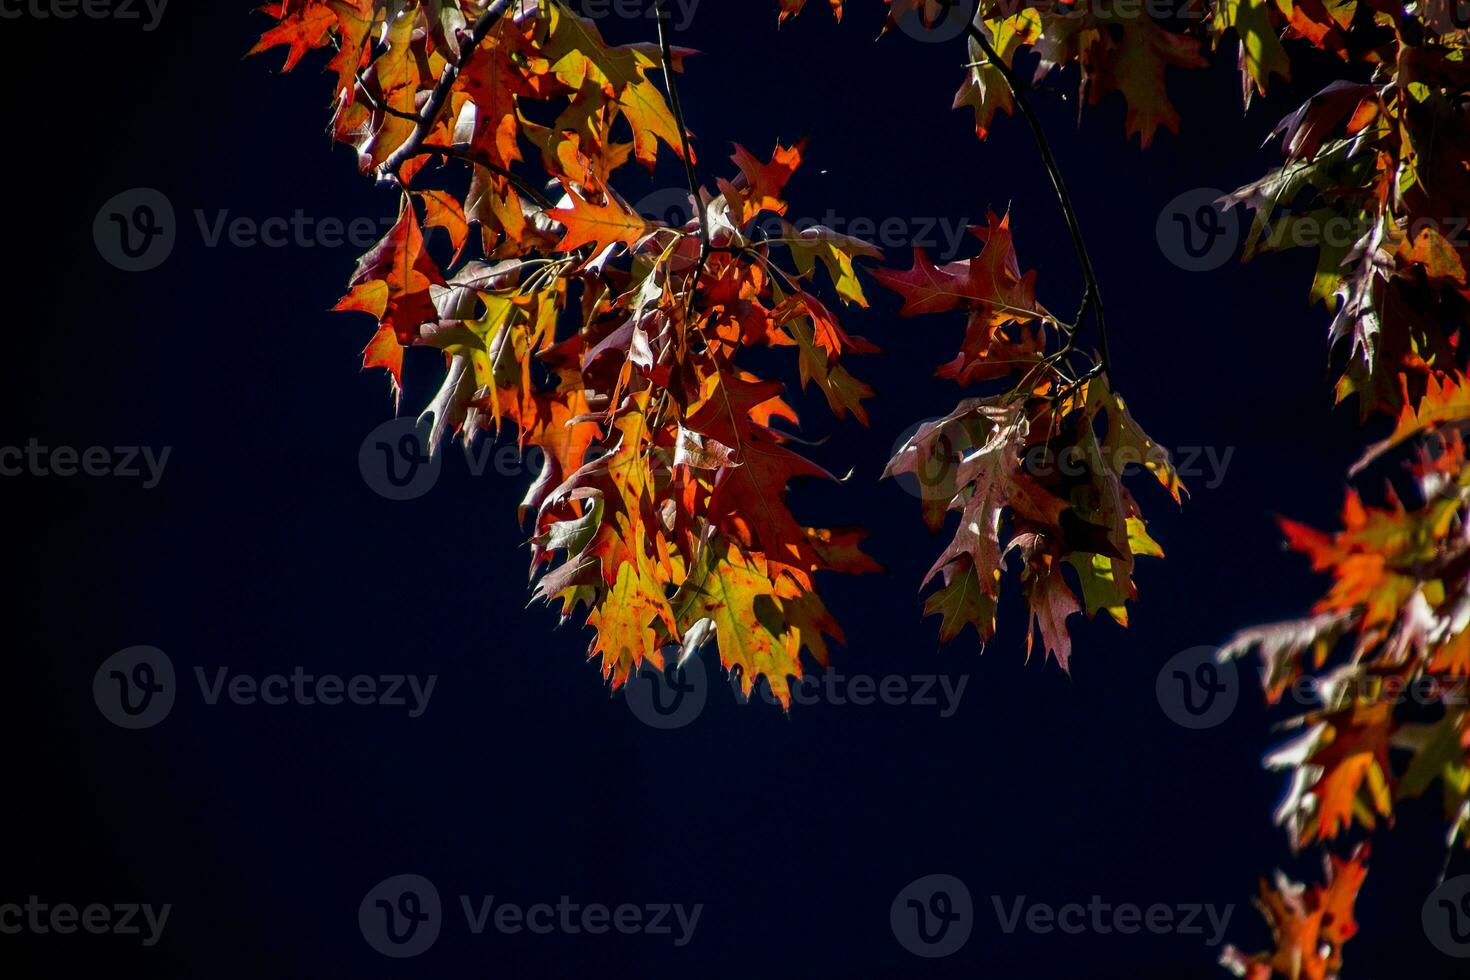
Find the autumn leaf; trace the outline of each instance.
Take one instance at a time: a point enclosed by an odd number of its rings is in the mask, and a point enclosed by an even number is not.
[[[284,70],[289,71],[310,51],[328,44],[332,30],[338,26],[338,14],[329,0],[284,0],[284,2],[270,3],[261,8],[263,12],[278,19],[279,23],[264,33],[248,54],[258,54],[278,46],[288,47]]]
[[[1378,818],[1392,815],[1388,746],[1393,726],[1388,703],[1354,705],[1321,716],[1307,732],[1267,757],[1268,768],[1290,768],[1304,775],[1295,779],[1291,791],[1278,807],[1277,820],[1288,828],[1295,847],[1333,838],[1356,821],[1371,829]]]
[[[913,268],[904,273],[879,268],[874,274],[880,283],[899,293],[905,301],[900,316],[917,316],[963,308],[983,313],[991,325],[1039,319],[1047,315],[1035,300],[1035,271],[1021,275],[1015,254],[1008,215],[998,220],[991,213],[988,225],[973,229],[985,244],[980,257],[949,263],[942,267],[935,267],[922,248],[915,248]]]
[[[701,622],[713,630],[724,667],[739,670],[744,691],[748,696],[757,677],[764,676],[783,703],[789,703],[788,679],[803,674],[799,659],[780,636],[780,608],[767,567],[757,558],[743,553],[733,541],[717,536],[708,542],[702,552],[702,560],[672,600],[684,636],[702,637]]]
[[[788,205],[782,194],[787,183],[803,161],[805,140],[785,149],[777,143],[770,163],[763,163],[742,146],[736,143],[733,159],[740,171],[740,176],[734,181],[720,181],[720,189],[731,201],[734,225],[742,227],[763,211],[780,215],[786,213]]]
[[[1111,90],[1121,93],[1127,101],[1125,125],[1129,135],[1138,135],[1143,148],[1147,149],[1160,127],[1178,133],[1181,118],[1165,92],[1165,71],[1166,67],[1201,68],[1207,63],[1199,53],[1199,42],[1192,37],[1164,30],[1148,17],[1131,18],[1123,23],[1120,42],[1095,62],[1098,67],[1088,88],[1089,99],[1094,105]]]
[[[1330,980],[1337,977],[1343,962],[1343,947],[1359,930],[1354,915],[1357,898],[1365,879],[1370,848],[1367,844],[1357,846],[1346,860],[1329,854],[1324,861],[1324,884],[1315,884],[1309,889],[1277,873],[1274,889],[1262,880],[1257,905],[1272,929],[1276,949],[1250,956],[1230,945],[1225,948],[1219,962],[1237,976],[1253,980],[1288,978],[1295,980]]]
[[[649,231],[649,224],[638,214],[627,211],[611,198],[602,204],[589,203],[568,187],[566,192],[571,203],[571,207],[547,212],[548,217],[562,224],[565,230],[558,244],[558,251],[569,252],[588,244],[595,245],[594,252],[600,252],[611,245],[620,243],[632,249]]]
[[[1375,459],[1412,438],[1432,433],[1442,426],[1463,422],[1470,418],[1470,386],[1460,377],[1440,378],[1431,374],[1426,380],[1426,390],[1416,405],[1410,404],[1407,397],[1391,435],[1369,447],[1349,471],[1354,476]]]
[[[779,22],[783,22],[801,12],[808,0],[779,0],[780,7]],[[843,0],[828,0],[830,7],[835,18],[840,21],[843,13]]]
[[[652,169],[661,146],[682,157],[688,138],[659,84],[677,75],[690,51],[653,44],[608,45],[594,23],[555,3],[482,9],[436,0],[399,9],[383,0],[287,0],[264,10],[275,22],[255,50],[286,47],[288,69],[315,48],[330,47],[339,85],[332,132],[358,152],[360,168],[405,192],[395,226],[360,262],[339,309],[367,312],[379,321],[363,362],[402,377],[404,346],[433,347],[444,354],[444,379],[424,410],[433,453],[444,440],[512,437],[519,451],[540,450],[545,462],[519,508],[529,521],[534,596],[559,605],[564,619],[584,610],[592,635],[587,652],[617,689],[645,662],[661,668],[670,643],[691,651],[710,640],[749,691],[763,676],[784,701],[804,661],[822,666],[842,632],[815,590],[817,573],[864,574],[879,568],[861,549],[861,529],[819,527],[788,509],[788,482],[829,473],[791,450],[781,426],[797,424],[780,382],[762,380],[738,365],[746,345],[788,349],[795,378],[821,387],[835,415],[865,417],[872,390],[848,374],[845,357],[877,349],[847,332],[817,292],[820,265],[840,301],[864,304],[857,260],[878,257],[872,247],[822,228],[768,241],[749,225],[759,213],[786,213],[785,187],[804,157],[802,145],[777,145],[767,163],[737,144],[731,173],[715,193],[693,192],[715,234],[706,244],[698,221],[673,228],[634,214],[611,184],[619,168],[635,159]],[[444,272],[425,246],[423,227],[443,229],[454,252]],[[561,207],[546,207],[541,188],[555,182],[565,190]]]
[[[438,320],[438,312],[433,299],[433,287],[445,285],[445,280],[437,265],[425,249],[421,230],[411,202],[405,197],[397,221],[384,238],[360,259],[347,295],[336,305],[335,310],[367,312],[379,319],[381,326],[379,335],[369,347],[365,357],[365,367],[386,366],[393,372],[395,382],[400,382],[401,354],[391,353],[385,331],[390,331],[400,346],[411,346],[418,340],[420,326]]]
[[[461,257],[470,233],[470,227],[462,204],[449,193],[441,191],[424,191],[416,194],[425,204],[425,226],[443,228],[449,236],[456,251],[455,262]]]
[[[1027,651],[1039,633],[1045,651],[1067,671],[1072,650],[1067,621],[1073,614],[1105,612],[1120,625],[1128,625],[1127,602],[1137,597],[1133,574],[1136,555],[1162,556],[1122,478],[1128,464],[1141,464],[1178,503],[1185,491],[1168,454],[1142,430],[1097,364],[1092,381],[1047,376],[1045,369],[1059,358],[1044,356],[1051,317],[1036,300],[1035,272],[1021,273],[1009,221],[991,214],[986,225],[972,229],[983,244],[979,256],[936,268],[918,248],[911,271],[877,270],[878,280],[904,297],[903,315],[964,311],[969,319],[959,356],[937,372],[965,384],[1014,375],[1021,379],[1007,394],[963,400],[949,416],[921,426],[889,462],[885,477],[907,475],[921,484],[925,521],[937,531],[949,510],[960,511],[958,530],[925,578],[925,586],[939,578],[943,586],[926,602],[925,613],[942,615],[941,639],[953,638],[967,622],[975,626],[982,644],[993,636],[1005,569],[1004,558],[1014,552],[1020,560],[1020,586],[1030,611]],[[1081,602],[1061,569],[1068,565],[1081,587]]]
[[[1014,114],[1015,105],[1009,84],[974,39],[969,39],[971,64],[961,87],[954,97],[953,109],[969,106],[974,112],[977,137],[983,140],[988,137],[996,113]],[[1043,33],[1043,19],[1039,10],[1027,8],[1002,19],[984,21],[991,36],[992,45],[1003,62],[1011,64],[1021,47],[1039,42]]]
[[[663,95],[646,74],[659,65],[656,45],[608,46],[592,20],[574,15],[557,3],[548,6],[548,27],[541,53],[550,64],[550,71],[571,91],[580,93],[579,99],[587,100],[588,84],[600,89],[603,97],[632,128],[636,158],[651,170],[655,161],[658,143],[662,142],[682,157],[682,144],[675,119]],[[673,67],[676,71],[682,66],[682,58],[691,52],[681,49]]]
[[[1218,36],[1222,38],[1226,31],[1234,31],[1239,43],[1242,72],[1247,79],[1246,86],[1253,82],[1257,92],[1265,93],[1270,75],[1276,75],[1285,80],[1290,80],[1290,62],[1279,36],[1279,30],[1273,22],[1276,6],[1274,0],[1219,0],[1214,27]]]

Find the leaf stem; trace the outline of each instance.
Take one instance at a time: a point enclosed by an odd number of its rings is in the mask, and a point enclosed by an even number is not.
[[[526,181],[510,171],[494,164],[465,144],[446,145],[423,142],[414,155],[429,154],[437,154],[473,163],[505,179],[526,197],[544,210],[550,210],[555,207],[550,200]]]
[[[698,260],[692,276],[685,304],[683,323],[680,327],[681,344],[687,344],[686,334],[689,316],[693,309],[695,293],[709,261],[712,248],[712,240],[706,211],[699,192],[699,183],[689,139],[688,128],[674,76],[674,58],[668,35],[668,15],[664,0],[655,0],[654,5],[657,33],[665,82],[668,91],[671,111],[676,120],[691,206],[697,215],[699,235],[701,245]]]
[[[700,200],[698,178],[695,170],[686,121],[674,76],[673,55],[667,29],[668,16],[664,0],[655,0],[654,9],[664,77],[670,100],[670,108],[676,120],[688,189],[692,198],[691,205],[697,212],[702,250],[701,267],[711,247],[711,238],[707,216]]]
[[[1060,204],[1085,282],[1083,308],[1090,306],[1096,316],[1100,370],[1111,375],[1110,362],[1103,303],[1090,255],[1081,231],[1077,216],[1060,170],[1040,122],[1012,68],[1002,59],[983,30],[972,21],[967,26],[967,33],[985,55],[987,62],[1000,73],[1030,128]]]
[[[417,114],[405,112],[380,101],[372,94],[365,81],[364,71],[360,69],[356,74],[356,86],[365,102],[371,110],[411,121],[417,122],[420,118]]]
[[[666,0],[654,0],[654,11],[663,72],[671,110],[677,126],[688,191],[691,196],[691,206],[697,214],[700,246],[698,261],[690,279],[682,316],[678,331],[679,355],[681,362],[688,352],[687,331],[696,293],[710,258],[712,242],[706,210],[701,199],[687,125],[675,80],[674,58],[669,36]],[[737,450],[739,450],[737,425]]]

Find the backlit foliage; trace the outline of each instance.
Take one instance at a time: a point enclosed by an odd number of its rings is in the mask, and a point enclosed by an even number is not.
[[[777,146],[764,158],[737,146],[715,187],[702,187],[682,225],[646,219],[618,194],[613,178],[627,165],[653,166],[665,154],[693,166],[695,156],[660,79],[682,68],[687,51],[656,44],[609,46],[594,25],[556,2],[290,0],[267,9],[278,21],[256,48],[286,47],[288,69],[312,48],[332,49],[335,138],[356,148],[361,171],[400,189],[400,217],[389,235],[362,259],[339,309],[367,312],[380,323],[363,361],[400,381],[405,347],[432,347],[444,352],[445,378],[430,406],[435,440],[513,427],[521,446],[543,449],[547,462],[521,509],[531,523],[535,595],[560,604],[565,617],[582,606],[595,633],[590,650],[616,688],[646,660],[659,667],[675,644],[688,655],[709,638],[748,691],[762,674],[783,703],[804,654],[825,665],[828,641],[843,636],[815,589],[818,571],[867,572],[878,566],[858,549],[861,530],[807,526],[784,502],[789,480],[831,475],[792,450],[787,432],[798,422],[779,382],[759,378],[741,365],[741,351],[754,346],[789,350],[803,384],[818,387],[835,416],[865,422],[870,389],[848,371],[849,358],[877,348],[843,329],[830,303],[867,305],[856,263],[879,255],[871,246],[823,228],[759,233],[788,208],[782,191],[803,158],[803,146]],[[443,269],[424,244],[428,227],[447,233],[457,254]]]
[[[1352,472],[1402,461],[1408,476],[1377,500],[1350,489],[1337,533],[1283,521],[1288,540],[1332,585],[1306,618],[1241,632],[1220,655],[1260,651],[1268,699],[1297,703],[1312,682],[1293,737],[1266,761],[1290,780],[1277,817],[1295,848],[1329,847],[1321,884],[1263,883],[1260,902],[1276,942],[1262,953],[1227,950],[1222,962],[1242,977],[1326,980],[1339,974],[1367,867],[1363,836],[1390,823],[1402,801],[1434,792],[1442,799],[1450,847],[1470,844],[1470,721],[1458,692],[1470,674],[1470,466],[1462,436],[1470,411],[1461,347],[1470,254],[1470,39],[1451,0],[1197,0],[1162,24],[1137,7],[1086,0],[982,0],[954,53],[961,84],[953,106],[971,112],[980,139],[993,139],[1007,117],[1024,117],[1054,181],[1081,272],[1081,309],[1068,320],[1049,311],[1017,256],[1009,213],[977,226],[974,257],[937,266],[916,248],[910,270],[873,269],[877,281],[902,296],[901,316],[964,314],[959,353],[935,373],[969,390],[950,415],[920,426],[887,468],[923,485],[923,518],[937,531],[956,510],[959,525],[932,567],[927,608],[948,640],[969,624],[988,640],[1008,574],[1030,608],[1028,630],[1066,668],[1071,615],[1104,613],[1126,626],[1137,557],[1162,555],[1123,476],[1138,465],[1179,502],[1184,490],[1167,454],[1139,428],[1110,378],[1104,307],[1083,236],[1026,94],[1030,83],[1076,79],[1080,104],[1122,106],[1125,134],[1144,146],[1185,124],[1167,90],[1221,50],[1237,58],[1244,103],[1291,82],[1298,52],[1339,65],[1341,76],[1279,122],[1282,165],[1223,199],[1253,213],[1244,255],[1302,245],[1318,248],[1317,269],[1303,296],[1332,308],[1328,347],[1337,397],[1393,423]],[[860,265],[882,258],[872,246],[823,228],[761,232],[788,209],[784,189],[806,154],[803,144],[696,160],[673,85],[689,52],[657,42],[615,47],[556,0],[281,0],[256,51],[284,49],[287,70],[318,48],[332,82],[332,135],[355,149],[361,171],[400,194],[394,229],[361,260],[339,309],[371,314],[378,326],[363,359],[401,384],[405,348],[441,350],[446,376],[430,405],[435,441],[509,429],[548,461],[526,498],[536,596],[585,612],[604,674],[618,687],[645,661],[663,667],[666,648],[687,656],[711,638],[747,690],[763,675],[783,702],[804,658],[825,665],[828,641],[843,635],[816,592],[818,571],[872,572],[858,529],[810,527],[784,504],[791,480],[830,475],[792,449],[796,418],[779,381],[755,376],[741,355],[749,347],[782,348],[836,416],[865,423],[872,390],[850,372],[853,358],[877,348],[841,327],[833,306],[868,305]],[[614,186],[624,167],[674,162],[687,174],[691,219],[674,223],[642,217]],[[886,0],[888,35],[907,17],[932,26],[950,16],[954,0]],[[885,14],[878,1],[828,0],[832,15]],[[447,237],[455,256],[443,266],[424,243],[428,229]],[[781,22],[803,13],[807,0],[775,0]]]

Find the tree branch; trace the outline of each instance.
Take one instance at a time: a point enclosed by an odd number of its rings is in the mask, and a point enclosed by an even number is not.
[[[457,63],[446,64],[439,80],[419,116],[415,128],[406,141],[391,154],[379,168],[379,180],[396,181],[399,169],[409,159],[419,154],[420,148],[444,107],[462,68],[468,61],[480,44],[510,6],[513,0],[495,0],[479,18],[461,42]]]
[[[989,64],[1000,73],[1030,128],[1060,204],[1085,281],[1084,308],[1090,305],[1095,314],[1097,324],[1099,363],[1101,370],[1111,376],[1110,361],[1102,298],[1090,256],[1070,197],[1044,131],[1013,70],[999,55],[982,29],[972,21],[967,26],[967,34],[983,52]]]
[[[469,162],[497,174],[509,182],[524,196],[547,212],[556,206],[543,194],[522,178],[510,171],[493,163],[486,157],[464,144],[446,145],[430,143],[422,143],[414,155],[437,154]]]
[[[356,85],[366,103],[371,110],[411,121],[417,122],[420,118],[417,114],[405,112],[379,101],[368,88],[365,80],[363,71],[359,70],[356,74]]]
[[[702,248],[700,264],[701,273],[711,246],[711,237],[708,225],[708,219],[700,199],[698,178],[694,166],[687,126],[674,77],[673,56],[667,29],[668,16],[664,0],[655,0],[654,8],[664,76],[670,99],[670,107],[677,123],[687,184],[692,198],[691,204],[697,213]]]
[[[701,248],[685,299],[684,312],[678,333],[679,357],[688,352],[687,332],[696,292],[709,260],[712,247],[712,239],[708,223],[708,217],[699,192],[699,184],[689,140],[688,129],[674,76],[674,59],[668,35],[668,16],[664,0],[654,0],[654,9],[664,77],[672,111],[677,125],[688,190],[691,197],[691,205],[697,217]],[[737,450],[740,450],[737,431]],[[681,416],[684,405],[680,404]]]

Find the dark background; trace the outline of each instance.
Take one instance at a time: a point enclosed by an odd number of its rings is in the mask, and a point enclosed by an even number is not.
[[[794,488],[796,512],[823,523],[866,523],[883,575],[825,581],[824,596],[850,637],[834,663],[843,673],[968,675],[957,715],[917,706],[738,706],[722,685],[693,725],[668,733],[641,724],[584,659],[588,634],[527,603],[524,536],[514,517],[526,478],[472,477],[455,454],[431,494],[403,504],[378,497],[358,474],[359,443],[393,411],[382,373],[357,370],[369,320],[330,312],[359,250],[205,247],[193,215],[354,217],[392,215],[397,197],[357,176],[350,150],[328,147],[324,54],[281,76],[281,53],[242,58],[268,21],[243,3],[173,3],[154,33],[120,21],[0,21],[0,57],[12,80],[3,168],[9,375],[2,444],[172,446],[160,487],[113,479],[6,478],[15,623],[9,845],[0,852],[0,901],[173,903],[156,949],[119,936],[0,936],[0,961],[11,976],[78,968],[136,977],[373,976],[1222,977],[1201,937],[1002,934],[988,899],[1235,904],[1228,940],[1254,950],[1268,938],[1248,899],[1275,866],[1316,881],[1316,857],[1292,858],[1270,816],[1284,782],[1258,765],[1273,736],[1252,666],[1231,720],[1205,732],[1174,725],[1155,700],[1155,676],[1168,657],[1249,624],[1303,612],[1321,588],[1300,559],[1282,554],[1272,512],[1331,525],[1348,465],[1366,438],[1351,408],[1333,409],[1326,370],[1326,313],[1306,305],[1313,255],[1300,253],[1186,273],[1161,253],[1154,222],[1171,197],[1196,186],[1230,189],[1257,176],[1277,152],[1257,149],[1288,100],[1242,112],[1233,49],[1206,71],[1169,74],[1185,128],[1143,152],[1124,140],[1119,96],[1077,117],[1074,75],[1051,81],[1037,100],[1089,235],[1109,309],[1117,385],[1163,445],[1235,448],[1224,483],[1175,507],[1155,485],[1134,485],[1168,560],[1141,562],[1131,628],[1076,619],[1072,677],[1024,653],[1023,609],[1011,601],[983,658],[971,632],[942,650],[915,589],[935,554],[912,497],[876,477],[901,431],[952,406],[960,392],[930,375],[961,338],[959,318],[897,319],[897,298],[872,286],[873,309],[845,311],[844,323],[887,351],[853,366],[879,392],[868,431],[802,399],[814,458],[850,481]],[[988,144],[976,143],[968,115],[948,110],[964,50],[878,34],[878,3],[855,1],[840,28],[820,5],[778,31],[771,3],[705,3],[678,42],[699,49],[681,85],[708,181],[731,174],[727,147],[812,137],[808,163],[789,188],[794,215],[972,219],[1010,205],[1023,266],[1039,268],[1042,301],[1070,312],[1081,290],[1055,201],[1023,123],[1002,118]],[[1442,816],[1434,799],[1404,807],[1394,833],[1378,840],[1346,976],[1450,976],[1419,928],[1419,907],[1441,865]],[[470,936],[457,918],[457,894],[537,901],[705,903],[693,943],[679,950],[659,937]],[[439,685],[423,718],[386,708],[203,705],[191,672],[436,673]],[[417,960],[391,961],[371,951],[357,929],[357,903],[378,880],[407,871],[430,877],[452,908],[438,945]],[[907,954],[888,928],[889,902],[912,879],[941,871],[964,879],[978,904],[975,932],[960,954],[934,962]],[[185,684],[171,718],[149,731],[121,731],[100,716],[89,691],[99,663],[135,643],[165,649]],[[129,275],[101,261],[91,226],[104,201],[133,186],[161,189],[179,214],[179,246],[160,269]],[[415,352],[404,410],[421,410],[439,370],[437,354]],[[609,39],[651,38],[652,22],[607,20]],[[679,183],[672,167],[627,193]]]

